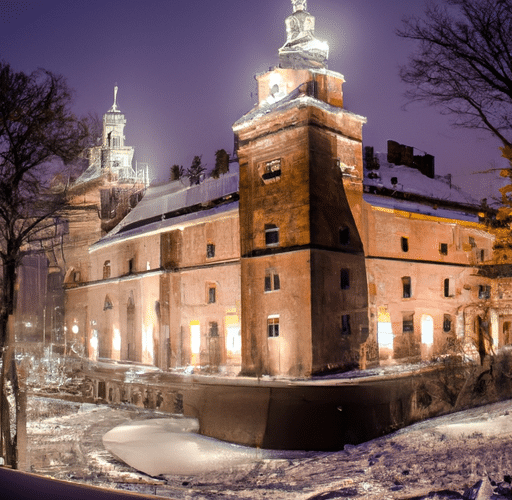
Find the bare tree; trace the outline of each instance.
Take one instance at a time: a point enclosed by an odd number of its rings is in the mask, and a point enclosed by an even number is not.
[[[440,4],[429,4],[422,19],[415,17],[404,20],[403,28],[396,33],[400,36],[417,42],[417,48],[406,66],[401,68],[400,77],[410,86],[406,95],[412,100],[421,101],[441,107],[442,113],[455,115],[454,124],[462,127],[485,129],[500,139],[504,146],[511,146],[512,136],[512,0],[445,0]]]
[[[1,451],[7,464],[17,468],[17,438],[15,421],[9,416],[15,415],[19,406],[19,389],[14,356],[14,332],[11,318],[14,312],[14,294],[17,270],[22,258],[23,247],[33,238],[53,224],[53,216],[66,205],[66,190],[68,183],[65,176],[61,174],[59,182],[55,182],[56,168],[68,165],[79,156],[84,149],[89,136],[88,121],[74,116],[70,111],[71,93],[63,77],[41,69],[30,74],[13,71],[9,65],[0,61],[0,261],[3,273],[2,288],[2,301],[0,305],[0,347],[2,355],[2,375],[0,380],[1,432]]]

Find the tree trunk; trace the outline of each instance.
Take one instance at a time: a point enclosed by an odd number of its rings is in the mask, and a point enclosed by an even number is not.
[[[0,335],[2,358],[2,369],[0,379],[0,450],[4,458],[4,464],[17,469],[17,436],[16,427],[19,391],[15,357],[14,305],[15,301],[14,292],[15,288],[17,265],[16,259],[3,259],[3,291],[2,304],[0,308]]]
[[[0,379],[0,389],[1,403],[0,407],[2,448],[2,452],[4,457],[4,464],[10,466],[15,469],[18,467],[17,450],[17,427],[16,429],[19,394],[19,389],[15,359],[14,327],[12,315],[9,319],[7,327],[7,340],[2,357],[2,371]]]

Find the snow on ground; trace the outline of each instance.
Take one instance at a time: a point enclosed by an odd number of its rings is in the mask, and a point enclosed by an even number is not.
[[[269,452],[248,450],[255,455],[240,457],[247,449],[236,446],[232,454],[228,444],[205,438],[206,444],[197,445],[198,434],[181,432],[192,428],[189,419],[168,420],[169,416],[158,412],[129,406],[110,407],[78,404],[42,398],[30,398],[28,431],[31,469],[35,472],[112,488],[118,488],[176,499],[290,499],[319,500],[353,498],[373,500],[427,498],[463,498],[462,494],[481,479],[488,476],[498,483],[512,473],[512,400],[418,423],[395,433],[357,446],[347,445],[344,450],[332,453]],[[186,459],[193,466],[199,464],[199,469],[153,477],[138,471],[122,462],[106,450],[102,443],[102,437],[120,425],[125,430],[132,424],[133,437],[126,436],[126,446],[134,451],[137,447],[131,445],[144,429],[152,429],[154,437],[165,437],[166,447],[178,436],[176,442],[193,450],[189,453],[170,452],[165,461],[180,463]],[[154,449],[145,438],[139,448],[150,454]],[[218,456],[228,457],[231,462],[219,468]],[[155,418],[164,420],[146,423],[140,421]],[[494,500],[512,497],[494,495]],[[506,491],[509,483],[504,483],[501,492]]]

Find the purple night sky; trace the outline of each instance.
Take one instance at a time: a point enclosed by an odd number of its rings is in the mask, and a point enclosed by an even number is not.
[[[118,104],[127,119],[126,144],[135,146],[135,160],[149,162],[156,178],[167,180],[170,165],[177,163],[188,167],[194,155],[202,155],[209,168],[214,166],[214,152],[218,149],[233,150],[232,123],[252,108],[256,100],[254,75],[278,64],[278,50],[286,40],[284,20],[293,10],[289,0],[42,0],[0,0],[0,58],[17,70],[30,72],[39,67],[64,75],[75,92],[75,111],[79,114],[97,113],[100,117],[112,106],[114,84],[119,85]],[[364,145],[374,146],[376,151],[385,151],[388,138],[436,156],[436,174],[453,173],[454,183],[471,191],[477,199],[495,193],[498,175],[470,175],[474,172],[504,165],[499,150],[500,143],[485,132],[453,129],[437,109],[414,104],[404,110],[403,86],[398,77],[398,66],[405,63],[413,45],[395,36],[404,16],[423,13],[424,0],[401,2],[394,0],[365,1],[357,0],[309,0],[308,9],[316,18],[316,36],[330,44],[329,69],[345,75],[345,109],[368,118],[363,130]]]

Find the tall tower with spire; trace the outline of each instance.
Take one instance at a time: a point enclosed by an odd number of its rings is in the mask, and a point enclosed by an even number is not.
[[[359,366],[361,362],[360,353],[368,335],[367,290],[364,254],[360,234],[363,228],[361,217],[363,165],[362,156],[362,128],[365,118],[349,112],[343,108],[343,75],[327,70],[328,45],[314,36],[314,17],[306,11],[306,0],[292,0],[293,12],[286,20],[287,41],[279,51],[280,66],[258,76],[258,105],[232,126],[237,139],[240,167],[240,209],[242,324],[242,371],[248,374],[304,376],[325,371]]]
[[[114,101],[112,106],[103,117],[103,126],[101,156],[100,158],[102,170],[109,170],[113,175],[119,179],[128,179],[133,177],[134,173],[132,167],[132,163],[134,151],[133,147],[125,146],[124,128],[126,124],[125,116],[121,112],[118,107],[117,100],[118,86],[114,86]]]

